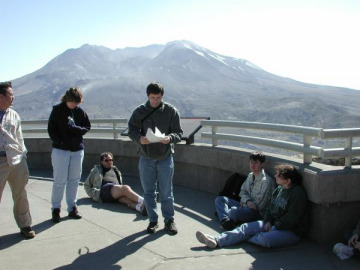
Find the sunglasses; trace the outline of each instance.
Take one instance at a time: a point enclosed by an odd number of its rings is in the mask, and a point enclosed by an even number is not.
[[[113,161],[113,159],[105,159],[104,161],[106,162]]]

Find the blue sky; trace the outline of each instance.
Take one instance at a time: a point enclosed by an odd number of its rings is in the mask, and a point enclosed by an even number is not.
[[[360,16],[360,1],[349,0],[192,0],[25,0],[0,0],[0,28],[2,36],[0,59],[0,81],[11,80],[28,74],[42,67],[55,57],[70,48],[78,48],[84,44],[101,45],[112,49],[128,47],[138,47],[154,44],[165,44],[170,41],[186,39],[217,53],[247,60],[264,69],[275,74],[305,82],[347,87],[360,90],[360,78],[358,68],[360,61],[360,40],[359,36]]]

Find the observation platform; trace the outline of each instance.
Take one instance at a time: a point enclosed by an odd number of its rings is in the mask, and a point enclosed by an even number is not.
[[[165,233],[161,216],[159,231],[152,235],[146,234],[147,218],[121,204],[92,203],[81,186],[79,187],[78,206],[83,216],[81,220],[68,219],[64,200],[61,213],[62,221],[56,225],[51,221],[50,200],[52,185],[52,171],[48,169],[31,169],[29,182],[27,188],[34,228],[37,234],[34,239],[25,240],[19,232],[14,220],[12,212],[13,203],[9,186],[6,185],[0,206],[1,219],[0,246],[1,253],[0,260],[1,269],[104,269],[208,269],[304,269],[351,270],[360,269],[360,259],[354,258],[343,261],[333,254],[329,245],[319,245],[310,240],[304,240],[297,245],[281,249],[267,249],[244,243],[228,248],[211,250],[205,247],[196,240],[195,232],[199,230],[215,235],[222,231],[214,214],[214,200],[216,194],[174,184],[175,208],[175,219],[180,232],[173,237]],[[124,183],[129,185],[141,195],[142,191],[139,178],[131,176],[124,175]],[[83,173],[83,181],[89,172],[86,168]]]

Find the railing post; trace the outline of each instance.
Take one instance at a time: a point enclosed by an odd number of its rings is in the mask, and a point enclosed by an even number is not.
[[[345,167],[350,168],[351,168],[352,154],[352,136],[351,136],[347,138],[346,139],[345,144],[345,148],[348,154],[348,155],[345,156]]]
[[[304,135],[303,139],[304,149],[303,156],[303,160],[304,164],[310,164],[312,161],[312,155],[310,154],[305,153],[305,149],[306,149],[310,148],[312,141],[312,137],[308,135]]]
[[[212,137],[213,135],[212,140],[212,146],[216,146],[218,145],[218,141],[215,137],[214,139],[214,135],[216,135],[218,128],[217,126],[212,126]]]
[[[114,134],[113,132],[114,138],[115,139],[119,138],[118,137],[116,130],[117,123],[115,122],[113,122],[113,128]]]

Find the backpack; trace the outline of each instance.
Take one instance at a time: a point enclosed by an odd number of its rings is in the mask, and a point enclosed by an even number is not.
[[[240,197],[239,195],[242,184],[243,184],[247,177],[239,174],[240,173],[235,173],[232,175],[227,179],[223,188],[219,193],[219,196],[225,196],[231,199],[238,201],[240,201]]]

